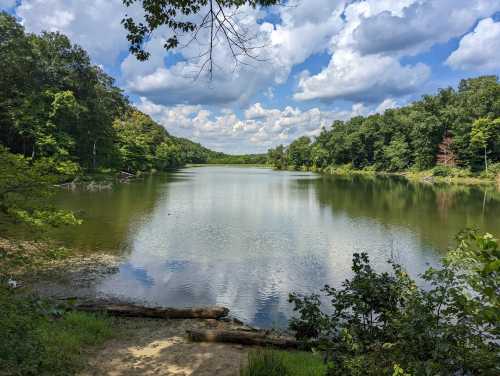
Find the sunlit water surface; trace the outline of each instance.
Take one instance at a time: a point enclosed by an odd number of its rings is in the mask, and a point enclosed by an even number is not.
[[[428,266],[436,263],[461,228],[472,225],[500,235],[500,195],[494,188],[484,189],[416,184],[393,178],[352,178],[328,177],[302,172],[278,172],[267,169],[213,166],[189,168],[116,187],[113,191],[93,192],[61,192],[56,199],[59,205],[77,211],[85,221],[83,225],[56,235],[73,246],[92,251],[110,251],[126,255],[118,273],[111,275],[94,287],[99,294],[116,296],[149,303],[177,307],[219,304],[230,308],[233,316],[254,325],[264,327],[285,325],[292,312],[287,300],[289,292],[309,293],[316,291],[326,283],[338,286],[349,275],[353,252],[367,252],[378,270],[387,270],[386,260],[392,258],[401,263],[415,276]]]

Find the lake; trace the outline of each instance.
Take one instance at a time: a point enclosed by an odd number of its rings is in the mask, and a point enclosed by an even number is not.
[[[335,177],[302,172],[281,172],[261,168],[210,166],[186,168],[168,174],[152,176],[102,192],[60,192],[56,198],[59,206],[76,211],[85,221],[81,226],[57,232],[56,236],[68,244],[90,252],[103,251],[123,254],[125,259],[118,272],[109,276],[95,287],[98,294],[116,296],[149,303],[177,307],[219,304],[230,308],[233,316],[259,327],[284,326],[292,312],[287,300],[289,292],[311,293],[318,290],[326,283],[338,286],[349,275],[353,252],[367,252],[378,270],[388,270],[386,260],[392,258],[401,263],[415,276],[438,261],[452,242],[455,235],[462,228],[472,225],[500,236],[500,193],[494,189],[418,184],[395,178]]]

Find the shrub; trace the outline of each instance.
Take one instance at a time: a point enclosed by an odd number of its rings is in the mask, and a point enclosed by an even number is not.
[[[484,178],[494,179],[498,176],[500,176],[500,162],[498,163],[493,163],[488,166],[488,170],[482,172],[481,176],[486,177]]]
[[[464,178],[469,177],[473,174],[467,169],[462,168],[452,167],[441,165],[436,165],[431,171],[433,176],[438,177],[451,177]]]
[[[500,335],[498,324],[500,320],[500,252],[497,241],[489,234],[480,234],[474,231],[467,231],[459,235],[457,247],[444,259],[441,269],[429,269],[421,276],[429,289],[418,288],[416,284],[399,265],[392,263],[393,273],[378,273],[373,270],[366,254],[354,254],[353,267],[354,276],[337,289],[327,286],[322,290],[332,302],[327,314],[322,309],[319,296],[302,296],[291,294],[290,299],[299,315],[290,321],[290,327],[297,332],[298,339],[325,352],[332,361],[329,365],[328,375],[388,375],[408,373],[414,375],[496,375],[500,373],[499,351]]]
[[[451,176],[452,170],[450,167],[442,165],[436,165],[432,170],[432,175],[438,177],[446,177]]]

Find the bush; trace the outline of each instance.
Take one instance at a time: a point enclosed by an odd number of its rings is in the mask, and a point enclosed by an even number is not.
[[[403,375],[407,373],[414,375],[500,375],[500,332],[497,327],[500,320],[500,251],[497,240],[489,234],[480,234],[474,231],[467,231],[459,235],[457,247],[444,259],[441,269],[429,269],[421,276],[429,289],[418,288],[416,284],[399,265],[392,263],[393,273],[378,273],[373,270],[366,254],[354,254],[353,267],[354,276],[337,289],[327,286],[322,291],[332,301],[327,314],[323,311],[318,295],[308,296],[290,295],[290,299],[299,315],[290,321],[290,328],[296,331],[298,339],[325,352],[333,361],[329,364],[328,375]]]
[[[452,167],[441,165],[436,165],[431,171],[433,176],[438,177],[451,177],[462,178],[471,177],[471,172],[467,169]]]
[[[249,353],[247,366],[242,369],[240,373],[241,376],[324,376],[326,368],[320,357],[311,353],[303,352],[291,352],[268,350],[254,350]]]
[[[451,175],[452,170],[450,167],[442,165],[436,165],[432,170],[432,175],[436,177],[447,177]]]
[[[482,171],[484,172],[480,175],[486,178],[493,179],[498,178],[496,177],[500,176],[500,162],[498,163],[493,163],[488,166],[488,171]]]

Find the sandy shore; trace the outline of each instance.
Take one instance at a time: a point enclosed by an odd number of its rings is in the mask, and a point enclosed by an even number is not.
[[[84,371],[80,373],[81,376],[100,375],[179,375],[210,376],[214,375],[227,376],[239,375],[240,368],[246,360],[249,348],[239,345],[189,342],[186,335],[186,329],[232,329],[235,324],[228,323],[215,320],[166,320],[144,319],[119,319],[116,324],[121,331],[115,339],[107,342],[102,349],[90,355],[88,365]]]

